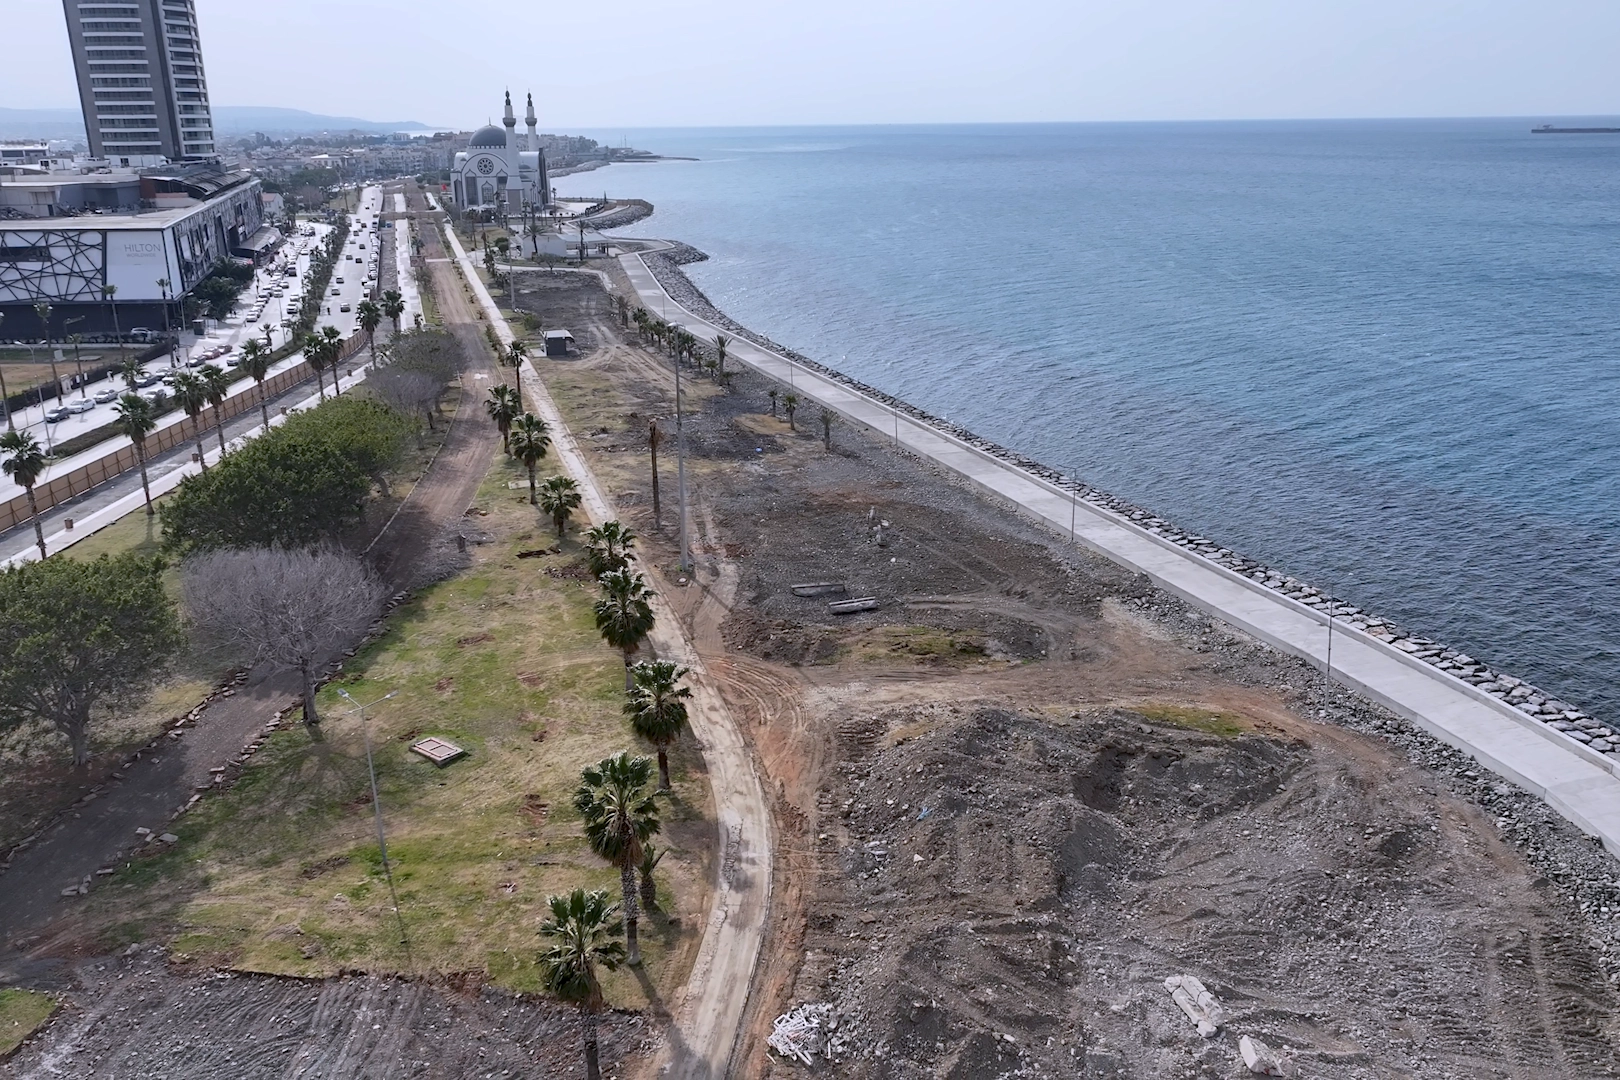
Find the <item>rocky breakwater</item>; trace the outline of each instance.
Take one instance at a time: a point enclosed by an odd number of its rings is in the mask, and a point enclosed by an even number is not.
[[[1079,500],[1116,516],[1185,550],[1190,556],[1208,560],[1317,611],[1347,630],[1361,632],[1466,683],[1580,744],[1620,762],[1620,731],[1528,682],[1503,673],[1457,649],[1410,632],[1347,601],[1186,529],[1130,502],[1086,484],[1024,454],[1005,447],[785,347],[737,323],[718,309],[679,267],[709,258],[704,252],[680,242],[668,249],[643,255],[643,259],[666,292],[686,309],[731,333],[783,355],[803,367],[837,381],[897,411],[1076,495]]]

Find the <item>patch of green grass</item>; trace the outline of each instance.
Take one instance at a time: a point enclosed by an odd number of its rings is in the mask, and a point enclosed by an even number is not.
[[[559,554],[517,560],[516,551],[554,543],[539,515],[509,483],[524,472],[499,454],[479,489],[479,523],[495,540],[474,550],[471,568],[422,592],[391,615],[385,633],[347,661],[343,675],[319,694],[320,739],[297,726],[275,732],[230,790],[208,799],[170,828],[182,838],[170,851],[137,862],[98,894],[116,915],[174,933],[174,948],[193,960],[285,974],[324,975],[347,969],[425,973],[478,969],[512,990],[537,990],[538,925],[546,896],[582,886],[618,892],[618,874],[587,849],[570,799],[583,765],[637,744],[622,713],[622,662],[595,633],[590,606],[595,593],[575,570],[580,548],[572,535]],[[675,925],[661,915],[642,920],[646,971],[655,986],[682,963],[701,926],[700,911],[709,837],[707,784],[696,749],[685,745],[673,756],[675,795],[664,803],[665,843],[674,850],[659,866],[660,889],[683,918]],[[365,703],[396,694],[366,711],[399,911],[395,916],[376,836],[361,723],[337,687]],[[469,753],[442,769],[409,751],[410,743],[427,734],[450,739]],[[639,1008],[648,1001],[634,973],[620,972],[606,984],[613,1002]]]
[[[15,988],[0,988],[0,1059],[4,1059],[52,1016],[58,1007],[58,1001],[46,994]]]
[[[986,649],[983,635],[974,631],[953,631],[925,625],[891,625],[875,627],[860,633],[847,643],[842,651],[844,657],[867,663],[891,662],[897,658],[907,658],[931,662],[961,661],[976,661],[985,657]]]
[[[1224,738],[1232,738],[1249,733],[1253,725],[1243,716],[1230,712],[1164,704],[1150,704],[1133,707],[1129,710],[1146,719],[1198,730]]]

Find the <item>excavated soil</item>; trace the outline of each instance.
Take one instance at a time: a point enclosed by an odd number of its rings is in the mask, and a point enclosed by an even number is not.
[[[896,453],[881,437],[836,424],[828,452],[814,406],[800,406],[797,433],[772,415],[764,378],[739,371],[728,393],[689,396],[686,428],[696,571],[682,614],[753,744],[779,819],[772,922],[734,1075],[884,1077],[1239,1077],[1241,1034],[1286,1051],[1294,1075],[1325,1077],[1593,1077],[1620,1074],[1609,948],[1620,894],[1612,861],[1538,802],[1303,666],[1187,608],[1146,581],[1023,522],[939,470]],[[663,529],[650,515],[646,420],[673,431],[671,363],[613,325],[590,280],[548,283],[546,303],[590,325],[597,349],[552,368],[588,457],[641,537],[649,568],[675,564],[673,445],[662,447]],[[806,1002],[833,1006],[832,1057],[808,1069],[766,1051],[773,1017]],[[1202,1039],[1163,987],[1173,974],[1197,975],[1224,1003],[1230,1019],[1214,1038]],[[877,611],[841,617],[790,587],[828,581],[880,601]]]
[[[200,974],[170,969],[158,949],[135,949],[119,957],[82,962],[57,974],[72,982],[72,1003],[52,1021],[49,1030],[0,1067],[0,1078],[72,1077],[93,1080],[168,1080],[174,1076],[249,1079],[519,1077],[583,1075],[583,1051],[577,1011],[555,1003],[494,992],[472,980],[441,986],[363,976],[324,980],[303,980],[235,973]],[[604,1076],[615,1076],[621,1060],[641,1047],[645,1033],[639,1016],[609,1013],[600,1017],[599,1034]]]
[[[1275,716],[1239,734],[1211,734],[1108,708],[1060,716],[949,705],[897,706],[843,720],[840,758],[815,846],[825,877],[812,894],[794,999],[836,1002],[840,1075],[880,1077],[1042,1075],[1157,1077],[1245,1075],[1234,1047],[1243,1033],[1292,1052],[1297,1076],[1610,1076],[1620,1064],[1612,1039],[1613,999],[1577,919],[1499,838],[1486,816],[1452,799],[1424,772],[1366,738]],[[1194,973],[1221,999],[1231,1018],[1217,1038],[1201,1039],[1161,986],[1166,975]]]

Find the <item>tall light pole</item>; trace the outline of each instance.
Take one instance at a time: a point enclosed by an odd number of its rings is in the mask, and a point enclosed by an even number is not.
[[[363,733],[374,812],[375,823],[381,860],[390,893],[391,900],[401,936],[401,944],[406,948],[407,966],[410,966],[410,946],[399,905],[386,848],[386,843],[371,742],[365,716],[366,709],[394,697],[398,691],[391,691],[383,697],[364,704],[359,703],[344,689],[338,687],[338,693],[355,707],[350,711],[359,713]]]

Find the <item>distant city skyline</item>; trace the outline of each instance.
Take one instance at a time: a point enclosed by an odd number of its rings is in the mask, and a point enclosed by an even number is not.
[[[492,0],[465,0],[452,23],[427,5],[280,0],[268,27],[263,8],[231,0],[197,0],[197,21],[208,47],[210,95],[215,103],[274,106],[466,128],[484,123],[493,93],[534,91],[543,130],[752,125],[1389,117],[1606,115],[1620,113],[1620,87],[1609,46],[1620,34],[1620,6],[1603,0],[1548,0],[1544,3],[1383,0],[1311,6],[1277,0],[1164,0],[1149,13],[1091,0],[878,0],[831,0],[811,7],[767,9],[743,0],[713,0],[677,10],[650,0],[624,0],[606,27],[584,7],[534,8]],[[0,107],[69,107],[79,99],[62,7],[36,2],[7,10],[8,63],[0,68]]]

